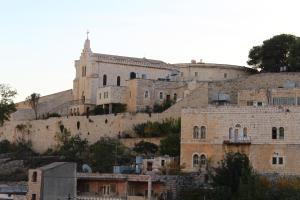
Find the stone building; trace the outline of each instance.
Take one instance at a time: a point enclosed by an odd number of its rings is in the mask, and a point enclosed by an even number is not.
[[[198,109],[184,109],[182,113],[181,152],[181,164],[185,166],[185,171],[193,172],[198,171],[205,170],[207,166],[216,166],[218,162],[224,158],[225,153],[232,152],[240,152],[245,153],[249,157],[254,169],[261,173],[274,173],[294,175],[300,175],[299,162],[300,139],[298,132],[299,128],[300,114],[300,107],[294,106],[266,106],[262,107],[242,106],[220,106],[216,107],[210,106],[208,108]]]

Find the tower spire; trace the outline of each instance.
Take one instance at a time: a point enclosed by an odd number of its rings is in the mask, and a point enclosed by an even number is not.
[[[90,53],[92,53],[90,46],[89,33],[90,33],[88,29],[86,33],[87,35],[87,37],[85,41],[84,46],[83,52]]]

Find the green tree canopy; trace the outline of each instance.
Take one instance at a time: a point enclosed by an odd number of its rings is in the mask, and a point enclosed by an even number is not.
[[[2,126],[4,122],[4,121],[9,120],[9,119],[10,114],[16,111],[15,105],[12,99],[14,98],[17,93],[16,91],[11,89],[9,86],[2,84],[0,84],[0,126]]]
[[[158,151],[158,146],[155,144],[154,143],[141,141],[142,142],[137,143],[133,149],[133,151],[134,151],[139,154],[148,155],[153,155],[157,153]]]
[[[248,58],[250,59],[246,62],[250,65],[260,69],[264,72],[269,72],[292,71],[300,71],[300,65],[299,61],[300,51],[298,51],[299,46],[298,42],[300,39],[294,35],[284,34],[280,34],[282,35],[277,35],[267,40],[263,41],[263,44],[258,46],[254,46],[249,52]]]

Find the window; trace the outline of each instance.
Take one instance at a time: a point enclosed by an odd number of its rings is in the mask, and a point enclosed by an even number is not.
[[[105,73],[103,76],[103,86],[106,86],[107,84],[107,75]]]
[[[283,163],[283,157],[278,157],[278,164],[282,165]]]
[[[203,165],[201,166],[206,165],[206,157],[203,153],[200,157],[200,164]]]
[[[195,77],[199,76],[198,75],[198,72],[195,72]]]
[[[183,72],[180,73],[181,75],[182,78],[184,74],[183,73]]]
[[[193,167],[198,167],[199,165],[199,157],[196,153],[194,156],[193,154]]]
[[[159,97],[162,101],[163,97],[163,92],[160,92],[159,95]]]
[[[277,157],[272,157],[272,163],[273,165],[277,164]]]
[[[206,137],[206,127],[205,126],[201,126],[201,139],[205,139]]]
[[[272,129],[272,139],[277,139],[277,129],[278,128],[274,127]]]
[[[246,138],[247,138],[247,128],[245,126],[243,129],[243,137]]]
[[[149,92],[150,91],[146,90],[144,96],[146,98],[150,97],[149,96]]]
[[[257,102],[257,106],[262,106],[263,105],[262,102]]]
[[[227,78],[227,73],[224,73],[224,78]]]
[[[117,86],[120,86],[121,80],[120,81],[120,76],[117,76]]]
[[[32,182],[37,182],[37,172],[35,170],[32,175]]]
[[[36,194],[32,194],[31,200],[36,200]]]
[[[101,99],[101,93],[99,93],[99,99]]]
[[[284,139],[284,129],[285,128],[281,127],[279,129],[279,139]]]
[[[146,79],[147,78],[146,74],[142,74],[142,79]]]
[[[178,94],[174,93],[174,97],[173,98],[175,102],[177,99],[177,95]]]
[[[273,105],[295,105],[296,101],[297,100],[293,97],[274,97],[273,100]],[[298,98],[297,102],[299,100]]]
[[[165,165],[165,160],[161,160],[161,166],[164,167]]]
[[[198,139],[199,137],[199,127],[198,126],[194,126],[193,131],[193,137],[194,139]]]
[[[82,77],[85,77],[86,75],[86,66],[82,66]]]
[[[130,79],[135,79],[136,77],[136,73],[132,72],[130,74]]]

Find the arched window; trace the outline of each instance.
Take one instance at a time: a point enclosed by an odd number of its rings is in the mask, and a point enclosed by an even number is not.
[[[121,81],[120,76],[117,76],[117,86],[120,86]]]
[[[107,84],[107,75],[105,73],[103,76],[103,86],[106,86]]]
[[[233,139],[233,128],[231,126],[229,129],[229,139]]]
[[[284,139],[284,129],[285,128],[281,127],[279,129],[279,139]]]
[[[243,137],[246,138],[247,138],[247,128],[245,126],[243,129]]]
[[[205,139],[206,137],[206,127],[205,126],[201,126],[201,139]]]
[[[272,127],[272,139],[277,139],[277,128],[276,127]]]
[[[150,97],[149,96],[149,92],[150,91],[146,90],[144,96],[146,98]]]
[[[199,127],[198,126],[194,126],[193,131],[193,137],[194,139],[198,139],[199,137]]]
[[[206,165],[206,160],[207,160],[205,155],[203,153],[200,157],[200,164],[203,165],[201,166]]]
[[[198,167],[199,165],[199,155],[195,154],[194,156],[193,154],[193,167]]]
[[[131,72],[130,75],[130,79],[135,79],[136,77],[136,73],[135,72]]]

